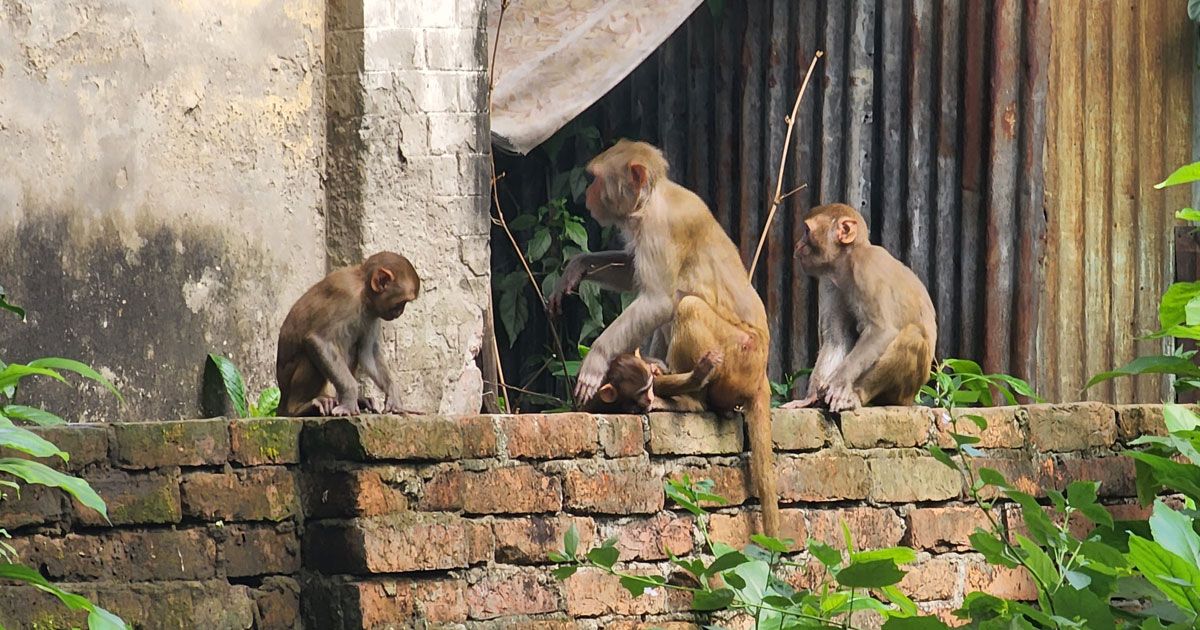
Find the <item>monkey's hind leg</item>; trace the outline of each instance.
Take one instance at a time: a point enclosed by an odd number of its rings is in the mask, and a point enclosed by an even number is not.
[[[900,332],[870,369],[858,379],[853,388],[864,406],[873,403],[887,405],[913,405],[921,386],[928,382],[932,351],[927,343],[919,326],[909,325]]]

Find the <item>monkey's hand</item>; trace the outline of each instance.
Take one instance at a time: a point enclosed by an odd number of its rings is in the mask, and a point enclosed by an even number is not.
[[[818,402],[819,398],[816,394],[811,394],[802,399],[795,400],[782,404],[779,408],[786,409],[794,409],[807,408],[813,406]]]
[[[607,357],[593,349],[584,359],[579,370],[575,392],[577,404],[584,405],[594,396],[602,384],[610,362]]]
[[[548,313],[556,317],[562,313],[562,303],[566,295],[574,293],[585,276],[585,265],[580,257],[574,257],[568,263],[553,292],[548,300],[547,307]]]
[[[831,412],[838,412],[855,409],[861,406],[861,402],[858,396],[854,391],[852,385],[848,383],[837,383],[829,386],[825,399]]]
[[[363,397],[358,400],[359,407],[363,413],[375,414],[381,412],[380,408],[377,403],[376,400],[370,397]]]

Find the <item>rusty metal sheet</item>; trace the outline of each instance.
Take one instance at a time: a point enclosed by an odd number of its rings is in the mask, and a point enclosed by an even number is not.
[[[935,47],[940,54],[937,101],[938,111],[936,142],[936,196],[935,251],[944,253],[958,250],[959,226],[960,159],[959,148],[959,108],[961,100],[960,84],[962,37],[962,2],[958,0],[941,0],[939,8],[940,18],[939,44]],[[949,356],[957,346],[959,331],[956,327],[958,308],[956,291],[959,267],[958,256],[939,255],[934,257],[934,270],[929,287],[937,315],[938,337],[936,356],[942,358]]]
[[[1087,343],[1083,344],[1085,372],[1077,376],[1075,380],[1063,380],[1068,390],[1081,389],[1089,374],[1095,374],[1112,368],[1111,277],[1108,262],[1111,246],[1111,160],[1109,145],[1111,130],[1110,99],[1089,97],[1085,95],[1110,93],[1111,16],[1109,2],[1098,0],[1084,14],[1084,36],[1082,40],[1084,109],[1083,114],[1083,160],[1079,167],[1083,182],[1083,219],[1084,259],[1083,263],[1084,333]],[[1112,385],[1107,383],[1095,388],[1088,398],[1107,401],[1112,400]]]
[[[913,0],[910,6],[909,29],[910,72],[908,78],[909,105],[907,166],[908,172],[907,199],[908,230],[905,260],[927,287],[931,285],[933,232],[931,193],[934,183],[933,159],[934,155],[933,107],[935,103],[933,67],[935,58],[934,41],[934,13],[932,0]]]
[[[709,204],[713,204],[713,194],[709,169],[713,146],[710,138],[713,120],[713,108],[708,105],[713,88],[713,46],[714,40],[712,12],[705,10],[700,12],[687,24],[688,84],[687,165],[687,178],[695,187],[698,194]]]
[[[665,41],[659,49],[658,78],[657,83],[659,87],[658,132],[661,147],[674,173],[682,173],[686,162],[687,137],[686,130],[688,112],[687,83],[681,79],[686,76],[687,60],[686,48],[687,44],[686,32],[681,30]]]
[[[986,181],[984,174],[988,67],[986,47],[966,45],[964,62],[962,163],[961,234],[962,251],[960,265],[960,356],[979,358],[984,347],[980,295],[984,280],[981,267],[981,259],[986,247],[983,238],[983,212],[982,197]],[[967,0],[964,42],[990,41],[988,34],[989,3],[982,0]]]
[[[1157,328],[1157,303],[1165,286],[1162,268],[1165,250],[1166,212],[1164,193],[1152,187],[1167,173],[1162,150],[1166,132],[1163,114],[1163,75],[1165,71],[1162,39],[1155,34],[1161,34],[1165,18],[1164,3],[1140,1],[1137,5],[1140,36],[1138,40],[1138,126],[1139,166],[1137,226],[1137,291],[1135,295],[1136,333],[1144,334]],[[1161,394],[1160,378],[1139,377],[1135,386],[1138,400],[1156,400]],[[1134,343],[1137,355],[1155,354],[1163,351],[1163,342],[1145,339]]]
[[[764,101],[765,65],[764,50],[769,26],[768,5],[764,1],[747,4],[747,17],[741,55],[742,80],[740,84],[740,106],[738,167],[740,182],[737,215],[739,224],[737,241],[744,262],[748,268],[762,227],[762,207],[764,196],[762,183],[763,163],[762,148],[765,122]]]
[[[804,184],[808,186],[789,197],[780,211],[786,212],[791,221],[791,237],[788,243],[794,244],[800,237],[803,227],[803,219],[817,197],[820,171],[817,162],[820,152],[820,135],[816,127],[820,93],[814,81],[799,108],[790,157],[790,172],[785,184],[787,191],[795,190]],[[788,346],[788,366],[793,370],[813,365],[816,353],[816,313],[817,305],[815,285],[799,268],[794,259],[789,259],[790,281],[790,321],[786,331]],[[797,0],[792,8],[792,32],[796,35],[793,46],[792,85],[799,86],[818,48],[818,26],[820,19],[821,0]],[[783,336],[784,330],[774,330],[772,335]]]
[[[1111,265],[1112,273],[1112,309],[1110,319],[1112,330],[1112,359],[1115,367],[1133,357],[1135,332],[1134,311],[1136,279],[1135,240],[1128,237],[1133,231],[1136,222],[1137,170],[1129,167],[1113,168]],[[1137,108],[1136,41],[1138,34],[1135,29],[1137,0],[1115,0],[1111,6],[1112,91],[1111,96],[1111,159],[1114,164],[1134,165],[1137,160]],[[1134,380],[1118,379],[1113,382],[1113,400],[1125,402],[1133,400]],[[1056,350],[1058,346],[1051,346],[1048,351]]]
[[[883,140],[879,149],[881,160],[878,189],[882,190],[882,195],[872,230],[876,242],[881,244],[898,258],[903,257],[903,237],[905,209],[901,202],[905,194],[904,105],[905,62],[907,57],[905,50],[906,17],[903,2],[885,2],[880,7],[881,73],[880,108],[879,117]]]
[[[779,176],[779,162],[787,129],[786,119],[791,110],[790,59],[787,50],[790,43],[790,2],[786,0],[772,0],[770,8],[770,26],[765,63],[766,115],[764,119],[766,140],[763,144],[762,197],[759,205],[763,207],[762,221],[764,225]],[[777,211],[769,231],[757,273],[760,277],[770,330],[782,330],[787,319],[789,302],[787,294],[791,244],[786,213]],[[768,368],[772,378],[779,379],[782,372],[785,356],[786,340],[783,335],[771,335]]]
[[[821,161],[820,198],[821,203],[841,202],[845,199],[844,159],[846,106],[845,79],[848,60],[846,43],[848,31],[847,24],[849,2],[838,2],[825,4],[825,19],[823,35],[823,46],[828,53],[822,60],[818,70],[824,70],[822,102],[822,157]]]
[[[872,176],[874,87],[874,53],[876,10],[876,0],[855,0],[850,7],[847,78],[848,118],[846,122],[846,193],[844,201],[861,212],[872,227],[876,223],[871,191]]]
[[[730,11],[726,11],[723,19],[713,26],[716,32],[715,55],[716,59],[714,80],[715,84],[714,129],[715,152],[714,199],[718,219],[731,235],[735,235],[737,190],[734,149],[737,145],[737,134],[738,124],[735,118],[735,100],[738,95],[736,70],[740,57],[741,37],[742,29],[735,23]]]

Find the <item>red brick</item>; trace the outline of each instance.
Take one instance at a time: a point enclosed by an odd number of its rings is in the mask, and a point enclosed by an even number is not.
[[[130,581],[181,580],[192,580],[210,578],[216,575],[216,545],[205,529],[188,529],[127,532],[117,534],[117,544],[122,545],[128,561],[127,573],[116,577]]]
[[[495,555],[497,562],[512,564],[543,564],[549,562],[548,556],[550,552],[563,550],[563,538],[571,525],[575,526],[579,536],[579,553],[592,547],[596,539],[596,525],[592,519],[583,517],[551,516],[504,520],[496,520],[492,525],[495,538]]]
[[[255,614],[255,628],[259,630],[289,630],[300,627],[300,590],[298,582],[291,578],[279,576],[271,576],[264,579],[261,586],[253,591],[256,609]]]
[[[886,502],[940,501],[951,499],[960,495],[962,491],[962,478],[958,472],[947,467],[933,457],[881,457],[868,460],[872,485],[870,495],[871,501]]]
[[[999,457],[977,458],[972,461],[972,466],[975,471],[985,468],[990,468],[999,472],[1003,475],[1010,485],[1019,490],[1035,496],[1045,496],[1042,486],[1042,480],[1046,472],[1053,469],[1053,463],[1050,457],[1038,456],[1035,460],[1023,455],[1009,457]],[[993,489],[989,488],[981,491],[981,495],[985,498],[994,498],[998,493]]]
[[[598,425],[595,417],[585,413],[562,413],[558,414],[527,414],[499,417],[500,432],[505,436],[508,455],[513,458],[546,459],[572,458],[596,453],[598,442]]]
[[[712,480],[714,485],[711,492],[726,499],[727,503],[703,502],[702,505],[710,507],[727,506],[734,506],[743,504],[753,493],[749,483],[749,477],[744,467],[736,466],[713,465],[702,468],[689,467],[670,475],[671,479],[680,480],[685,474],[694,482],[701,480]]]
[[[916,563],[901,568],[908,572],[899,584],[900,590],[916,601],[949,600],[955,596],[958,586],[958,563],[949,555],[922,558]]]
[[[904,447],[921,446],[927,441],[933,425],[933,413],[931,409],[923,407],[892,407],[866,407],[842,413],[840,417],[843,436],[846,445],[851,448]]]
[[[44,427],[29,427],[30,430],[56,445],[58,449],[69,453],[69,460],[64,462],[58,457],[42,458],[35,460],[57,469],[74,473],[99,464],[107,464],[109,443],[107,426],[95,424],[71,424],[66,426]],[[25,454],[0,450],[0,456],[28,458]]]
[[[0,527],[11,531],[28,526],[39,526],[58,521],[63,516],[64,494],[58,489],[37,485],[23,484],[19,494],[10,488],[0,488],[0,493],[5,497],[0,506]]]
[[[491,416],[481,416],[464,417],[459,420],[463,434],[463,458],[473,459],[495,457],[498,453],[498,444],[496,428]]]
[[[180,490],[180,477],[177,469],[166,472],[128,473],[118,470],[107,470],[97,475],[85,475],[92,488],[106,501],[108,516],[112,525],[149,524],[170,524],[179,523],[182,517]],[[107,524],[99,513],[72,499],[75,518],[79,523],[89,526],[102,526]]]
[[[605,630],[700,630],[701,626],[697,625],[696,623],[684,621],[650,621],[628,620],[608,622],[605,626]]]
[[[540,571],[520,570],[511,572],[489,571],[480,580],[469,587],[466,596],[469,619],[484,620],[517,615],[533,615],[559,611],[558,583],[552,577]]]
[[[40,567],[44,576],[52,580],[112,580],[119,576],[127,576],[130,571],[124,545],[113,536],[91,536],[75,534],[68,534],[61,537],[52,537],[41,535],[14,538],[10,543],[16,548],[18,557],[26,564]]]
[[[607,415],[597,417],[599,421],[599,438],[605,456],[609,458],[616,458],[638,456],[645,452],[645,439],[641,415]]]
[[[566,504],[570,509],[588,513],[611,514],[628,514],[651,513],[661,510],[664,504],[664,494],[661,475],[648,462],[637,459],[594,461],[573,463],[566,473],[564,485]]]
[[[221,520],[230,521],[283,520],[299,513],[298,495],[293,473],[282,467],[258,467],[226,473],[195,472],[184,475],[181,485],[181,493],[185,515],[209,521]]]
[[[666,588],[649,589],[638,598],[634,599],[627,590],[619,584],[619,578],[605,573],[597,569],[585,569],[580,570],[573,576],[565,581],[566,611],[571,617],[595,617],[603,615],[635,615],[660,614],[668,612],[671,608]],[[625,570],[630,573],[647,575],[646,571]]]
[[[1116,414],[1113,408],[1102,403],[1084,402],[1068,404],[1041,404],[1027,406],[1031,442],[1041,452],[1055,452],[1084,450],[1089,448],[1111,446],[1116,442]]]
[[[782,451],[804,451],[815,450],[825,447],[829,442],[831,423],[818,409],[797,409],[793,410],[775,409],[771,412],[773,442],[776,449]]]
[[[733,514],[712,514],[709,518],[709,528],[710,536],[714,541],[721,542],[739,549],[751,542],[751,534],[762,533],[760,512],[740,512]],[[808,537],[808,530],[805,520],[805,515],[803,510],[783,509],[781,515],[779,539],[792,539],[795,543],[794,548],[798,549],[804,545]]]
[[[1164,417],[1163,405],[1157,404],[1130,404],[1113,406],[1117,415],[1118,433],[1122,441],[1129,441],[1145,435],[1165,436],[1167,432]]]
[[[400,488],[406,480],[412,480],[415,486],[415,477],[391,467],[380,466],[365,469],[345,470],[307,470],[301,478],[303,489],[302,494],[305,512],[311,518],[325,518],[382,515],[409,510],[409,500]]]
[[[496,542],[491,526],[487,522],[468,521],[467,533],[468,555],[468,564],[473,565],[493,562]]]
[[[741,416],[723,417],[710,413],[675,413],[658,412],[649,414],[649,425],[650,429],[649,452],[660,455],[667,454],[679,455],[700,454],[732,454],[741,453],[743,449],[743,422]]]
[[[645,519],[636,519],[624,524],[614,526],[610,531],[617,539],[617,548],[620,553],[619,559],[623,561],[638,560],[661,560],[668,559],[667,550],[678,556],[686,555],[692,551],[694,546],[693,527],[693,518],[689,516],[677,516],[666,513],[661,513]]]
[[[417,506],[420,510],[431,511],[455,511],[463,509],[464,504],[465,480],[465,473],[456,467],[439,470],[434,476],[424,483],[422,494]]]
[[[977,591],[983,592],[1000,598],[1027,601],[1037,600],[1036,585],[1025,569],[1020,567],[1013,569],[986,564],[983,558],[971,558],[967,563],[965,595]]]
[[[531,466],[521,465],[481,471],[465,473],[464,511],[473,514],[534,513],[557,512],[562,508],[563,494],[559,479],[543,474]]]
[[[396,622],[422,620],[428,624],[459,623],[467,620],[467,609],[462,584],[454,580],[436,579],[437,580],[372,581],[355,584],[358,596],[357,602],[361,613],[361,628],[376,628],[395,627]]]
[[[115,434],[114,451],[115,460],[121,467],[136,469],[182,466],[216,465],[223,464],[228,460],[230,453],[228,424],[224,419],[136,423],[120,423],[112,425]]]
[[[805,510],[809,528],[808,536],[818,541],[838,549],[845,549],[842,522],[849,528],[856,550],[868,550],[898,545],[904,534],[904,523],[896,513],[889,509],[870,507],[855,507],[853,508]]]
[[[304,421],[296,418],[253,418],[230,420],[230,441],[233,461],[244,465],[291,464],[299,462],[299,452],[300,436]]]
[[[328,574],[341,573],[360,575],[448,569],[466,567],[471,563],[474,551],[472,547],[474,524],[458,516],[441,513],[407,512],[393,515],[357,518],[349,521],[320,521],[308,523],[303,540],[303,559],[305,567]]]
[[[1050,459],[1042,471],[1041,483],[1044,488],[1051,488],[1062,491],[1073,481],[1100,481],[1098,493],[1102,497],[1136,497],[1136,473],[1133,458],[1122,456],[1060,460]]]
[[[779,497],[785,501],[832,501],[866,499],[870,488],[870,483],[866,461],[858,455],[820,455],[779,458],[777,464]]]
[[[486,434],[480,422],[472,418],[459,419],[441,416],[391,415],[372,415],[331,419],[305,429],[305,450],[317,458],[357,461],[416,460],[447,461],[460,459],[476,450],[486,450],[486,445],[473,444],[469,449],[465,444],[465,434],[469,433],[476,438]]]
[[[1024,431],[1021,427],[1020,420],[1023,414],[1022,408],[1017,406],[1005,406],[1003,407],[962,409],[958,411],[958,419],[957,426],[950,422],[944,411],[935,410],[935,417],[939,418],[936,424],[938,432],[937,439],[939,446],[945,449],[951,449],[957,446],[950,433],[956,433],[980,438],[980,443],[973,445],[977,448],[1020,448],[1024,446]],[[983,417],[987,424],[987,428],[981,431],[975,422],[965,417],[969,415],[975,415]]]
[[[918,549],[937,551],[970,549],[969,535],[977,528],[988,528],[989,522],[981,509],[973,506],[917,508],[909,512],[909,517],[912,546]]]
[[[225,534],[220,546],[225,574],[230,577],[246,577],[276,574],[294,574],[300,570],[300,544],[294,526],[287,524],[278,526],[260,526],[236,525],[224,528]]]
[[[73,590],[120,616],[134,628],[196,628],[196,620],[204,620],[204,628],[250,628],[254,625],[255,605],[252,590],[245,586],[231,585],[222,580],[188,581],[174,581],[155,583],[114,583],[70,585]],[[10,628],[52,628],[87,627],[82,618],[68,614],[65,607],[52,597],[40,592],[25,596],[10,596],[9,589],[0,590],[0,622]],[[18,587],[17,592],[26,592]]]

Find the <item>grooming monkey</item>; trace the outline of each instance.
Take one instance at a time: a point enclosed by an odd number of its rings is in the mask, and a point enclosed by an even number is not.
[[[411,263],[402,255],[386,251],[372,255],[361,264],[336,270],[314,285],[293,305],[280,330],[277,352],[276,375],[281,394],[280,414],[290,416],[317,415],[354,415],[361,411],[391,413],[401,412],[397,386],[385,363],[379,343],[380,320],[391,321],[403,314],[406,305],[418,297],[421,281]],[[360,366],[386,395],[383,407],[379,409],[373,400],[359,397],[359,386],[354,374]],[[329,391],[331,383],[336,396]]]
[[[805,398],[785,404],[786,409],[822,404],[836,412],[869,404],[912,405],[920,387],[928,381],[936,339],[935,311],[927,290],[915,274],[882,247],[870,244],[861,214],[845,204],[829,204],[812,209],[804,221],[805,229],[794,251],[804,272],[819,279],[819,352]]]
[[[581,366],[575,395],[585,404],[601,387],[612,359],[640,344],[669,323],[670,337],[666,354],[668,367],[678,375],[664,375],[655,379],[656,392],[690,393],[716,411],[726,412],[744,408],[751,448],[750,469],[762,505],[764,533],[777,536],[779,524],[769,412],[770,391],[766,368],[769,340],[765,310],[734,245],[700,197],[667,178],[668,165],[660,150],[646,143],[622,140],[589,162],[586,171],[594,178],[586,192],[586,206],[600,225],[617,225],[628,245],[625,251],[581,255],[572,259],[549,304],[556,311],[564,294],[574,290],[585,277],[611,288],[637,291],[637,297],[597,339]],[[705,356],[722,358],[698,388],[684,375],[694,370]],[[674,392],[680,385],[689,391]]]

